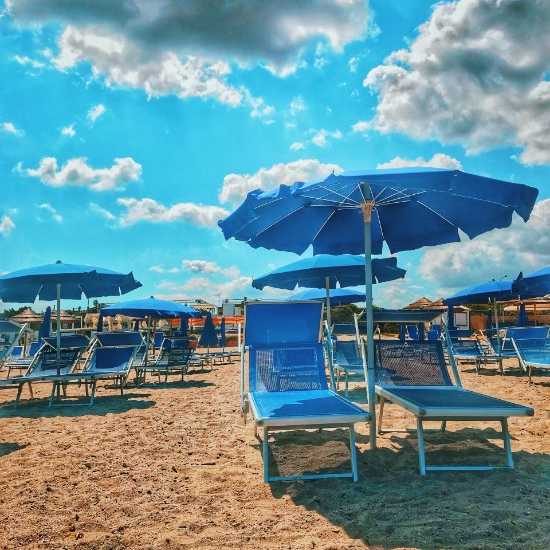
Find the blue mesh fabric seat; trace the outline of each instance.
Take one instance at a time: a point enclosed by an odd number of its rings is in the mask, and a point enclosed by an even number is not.
[[[164,337],[157,356],[155,360],[145,365],[140,366],[143,382],[147,373],[157,374],[160,383],[163,374],[166,383],[169,374],[179,374],[182,381],[188,370],[191,358],[194,350],[190,346],[189,341],[187,337]]]
[[[535,369],[550,370],[550,337],[539,337],[537,338],[522,338],[518,339],[512,338],[512,343],[517,354],[521,366],[528,374],[530,384],[532,381],[532,374]]]
[[[263,429],[264,482],[333,477],[350,477],[357,480],[357,469],[354,424],[368,419],[368,414],[352,403],[328,388],[324,360],[324,354],[320,339],[322,304],[318,302],[301,302],[253,303],[246,304],[245,319],[245,343],[248,359],[248,391],[245,396],[244,360],[241,366],[241,393],[243,412],[249,406],[257,426]],[[337,472],[287,476],[271,476],[269,469],[269,437],[274,431],[317,427],[349,427],[352,468],[350,472]]]
[[[383,341],[376,342],[375,355],[376,391],[380,399],[380,411],[379,430],[382,431],[382,419],[385,401],[395,403],[416,416],[418,441],[419,465],[421,475],[425,475],[427,471],[462,470],[490,470],[493,466],[426,466],[423,421],[428,420],[442,421],[442,430],[448,420],[477,421],[497,420],[501,423],[506,457],[506,467],[513,468],[513,462],[507,419],[513,416],[532,416],[534,412],[532,408],[464,389],[457,369],[453,368],[454,382],[448,371],[441,343],[437,341],[413,342]]]
[[[346,397],[349,395],[349,384],[350,380],[360,378],[364,381],[364,371],[363,360],[356,341],[347,341],[337,340],[333,346],[333,366],[336,376],[336,388],[339,389],[340,379],[344,376],[344,393]]]

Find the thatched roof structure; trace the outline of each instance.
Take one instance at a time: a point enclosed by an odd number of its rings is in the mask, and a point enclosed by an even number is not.
[[[421,298],[417,300],[406,306],[405,307],[404,309],[431,309],[432,301],[425,297],[421,297]]]
[[[30,308],[25,308],[24,310],[17,314],[11,317],[10,320],[17,323],[22,325],[27,323],[30,324],[34,324],[38,323],[39,324],[42,322],[43,316],[35,312]]]

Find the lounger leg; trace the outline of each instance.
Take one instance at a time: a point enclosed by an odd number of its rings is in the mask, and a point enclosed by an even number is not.
[[[16,398],[15,406],[17,407],[18,403],[19,405],[21,395],[22,393],[23,385],[25,384],[19,384]]]
[[[380,397],[379,417],[378,422],[378,434],[382,434],[382,426],[383,414],[384,410],[385,398],[384,397]]]
[[[349,375],[347,371],[345,373],[345,394],[346,398],[349,397]]]
[[[425,449],[424,436],[423,423],[421,418],[417,418],[417,436],[418,448],[419,462],[419,466],[420,476],[426,476],[426,464]]]
[[[120,393],[122,397],[124,394],[124,381],[122,377],[121,376],[119,380],[120,386]]]
[[[508,427],[507,419],[502,419],[501,422],[503,438],[504,443],[504,447],[506,454],[506,466],[512,469],[514,468],[514,464],[511,445],[511,440],[509,432]]]
[[[356,448],[355,432],[353,424],[350,427],[350,447],[351,457],[353,481],[357,482],[358,480],[357,461]]]
[[[90,406],[93,406],[95,399],[96,387],[97,381],[95,380],[94,379],[91,383],[92,387],[91,392],[90,402]]]
[[[263,453],[263,460],[264,478],[264,482],[269,482],[269,460],[268,429],[264,426],[263,433],[263,439],[262,443]]]
[[[441,423],[441,431],[444,432],[446,431],[446,420],[443,420]]]
[[[85,393],[86,397],[89,397],[89,394],[88,383],[86,380],[84,383],[85,389]]]
[[[32,387],[32,383],[30,382],[28,382],[28,386],[31,398],[31,399],[34,398],[33,390]]]
[[[55,399],[56,391],[58,388],[58,382],[53,382],[52,386],[52,390],[49,398],[49,402],[48,406],[51,407],[54,399]]]
[[[498,362],[501,375],[503,376],[504,374],[503,366],[503,362],[502,358],[499,358]]]

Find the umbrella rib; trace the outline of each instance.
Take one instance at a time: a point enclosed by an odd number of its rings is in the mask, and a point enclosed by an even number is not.
[[[350,193],[350,194],[346,195],[342,193],[334,191],[335,190],[327,189],[326,187],[320,186],[320,189],[324,189],[325,190],[329,193],[331,193],[340,197],[345,201],[350,201],[354,204],[358,204],[357,201],[353,201],[354,200],[350,198],[350,195],[355,191],[355,187]],[[324,197],[318,197],[317,200],[331,200]],[[336,202],[335,200],[332,202]],[[336,204],[340,204],[342,203],[338,203]]]
[[[452,222],[435,210],[421,201],[417,201],[417,205],[418,204],[422,206],[431,212],[439,217],[451,226],[457,228],[455,227],[460,227],[458,226]]]

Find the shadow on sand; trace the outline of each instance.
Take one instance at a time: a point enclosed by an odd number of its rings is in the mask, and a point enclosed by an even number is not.
[[[404,431],[381,436],[391,445],[358,453],[360,478],[357,484],[345,479],[271,484],[272,493],[276,499],[288,494],[297,505],[322,515],[352,538],[375,548],[415,547],[427,550],[459,548],[550,548],[550,533],[547,527],[550,516],[550,455],[524,452],[513,453],[517,469],[488,472],[433,473],[422,479],[418,473],[416,434]],[[274,470],[290,473],[334,469],[339,462],[341,468],[349,469],[349,456],[345,431],[326,431],[320,432],[290,432],[277,435],[273,449],[273,459],[279,463]],[[502,444],[490,441],[499,434],[493,429],[467,429],[451,432],[426,434],[429,463],[503,464]]]
[[[143,383],[136,387],[136,389],[172,389],[183,388],[181,389],[190,388],[202,388],[216,385],[213,383],[200,380],[172,380],[168,379],[168,381],[161,380],[161,382],[147,382]]]
[[[4,442],[0,442],[0,458],[4,456],[22,449],[28,446],[28,444],[24,444],[24,445],[18,443]]]
[[[155,405],[155,401],[144,399],[149,397],[149,393],[134,393],[128,392],[122,396],[118,395],[96,396],[94,405],[90,407],[88,398],[84,397],[63,399],[49,407],[47,398],[32,399],[21,401],[19,405],[15,407],[15,402],[8,403],[0,408],[0,418],[24,418],[55,417],[102,416],[108,414],[121,414],[133,409],[147,409]]]

